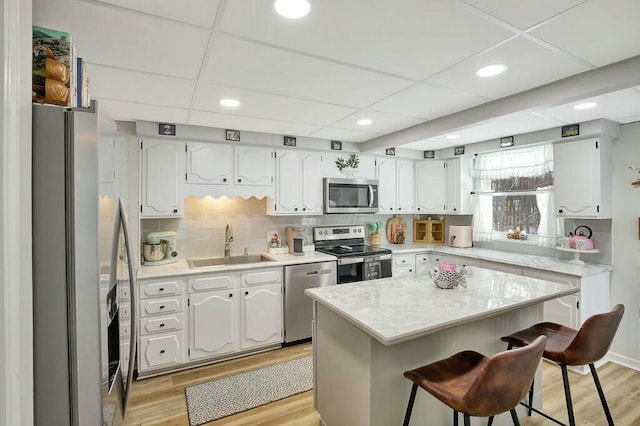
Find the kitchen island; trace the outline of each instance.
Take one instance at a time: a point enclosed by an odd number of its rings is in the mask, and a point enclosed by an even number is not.
[[[457,352],[468,349],[491,355],[505,349],[501,336],[542,321],[543,302],[580,291],[577,287],[474,267],[466,278],[468,288],[438,289],[427,276],[392,278],[306,290],[306,294],[314,300],[313,353],[315,407],[327,426],[358,425],[385,426],[401,424],[412,384],[402,376],[404,371],[450,356]],[[452,416],[450,409],[422,390],[416,399],[411,424],[431,425],[450,424]],[[495,425],[510,424],[510,416],[497,416]],[[540,401],[540,386],[535,400]],[[480,424],[480,419],[473,419],[471,423]]]

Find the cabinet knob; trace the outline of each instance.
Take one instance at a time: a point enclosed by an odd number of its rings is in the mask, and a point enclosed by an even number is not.
[[[400,209],[402,208],[398,208],[398,211],[402,210]]]
[[[232,296],[233,298],[233,294],[229,294],[230,299]]]
[[[164,288],[159,288],[158,292],[159,291],[160,292],[164,291]]]
[[[394,209],[392,208],[388,209],[391,211]]]
[[[236,180],[239,182],[243,181],[239,178]]]
[[[420,209],[422,208],[417,208],[418,211],[422,210]]]
[[[227,182],[227,178],[223,178],[222,180],[223,182]]]
[[[245,291],[245,295],[249,295],[249,292],[247,291]]]
[[[178,209],[174,209],[173,212],[174,214],[178,213]]]
[[[454,206],[453,211],[457,211],[457,207],[456,209]]]
[[[563,213],[563,209],[559,209],[558,212],[559,213]]]
[[[298,208],[294,208],[294,211],[298,211]]]
[[[166,324],[163,323],[159,324],[159,327],[164,327],[165,325]]]
[[[164,309],[165,307],[165,305],[162,305],[158,308],[160,309]]]
[[[304,211],[306,211],[306,208],[301,209]]]
[[[160,349],[160,354],[164,354],[165,352],[165,351],[163,348],[161,351]]]

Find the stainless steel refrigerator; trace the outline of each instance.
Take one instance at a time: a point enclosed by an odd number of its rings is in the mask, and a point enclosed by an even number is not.
[[[103,209],[98,189],[97,132],[97,103],[93,102],[91,108],[68,108],[46,105],[33,105],[32,167],[33,193],[33,291],[34,341],[34,417],[36,425],[115,425],[123,423],[136,354],[134,311],[122,319],[120,298],[124,293],[134,297],[135,276],[129,259],[133,259],[124,206],[120,199],[107,200]],[[111,232],[99,232],[99,216],[101,221],[100,227]],[[129,305],[132,311],[136,307],[132,299]]]

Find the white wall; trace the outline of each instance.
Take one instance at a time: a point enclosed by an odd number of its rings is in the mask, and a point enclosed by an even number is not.
[[[31,255],[31,64],[32,51],[31,32],[32,0],[0,0],[0,275],[0,425],[33,425],[33,389]]]
[[[612,228],[614,272],[612,276],[611,297],[612,305],[623,303],[627,308],[612,348],[613,360],[640,370],[640,241],[639,237],[640,197],[640,186],[632,186],[631,182],[640,178],[638,173],[628,169],[629,166],[640,168],[640,122],[622,126],[622,135],[614,144],[614,187],[613,191],[614,215]]]

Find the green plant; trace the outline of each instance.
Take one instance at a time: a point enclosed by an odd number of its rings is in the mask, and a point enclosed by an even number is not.
[[[341,172],[344,168],[351,168],[356,169],[359,165],[359,159],[357,155],[356,154],[351,154],[346,161],[342,158],[338,158],[335,162],[335,163],[337,167]]]

